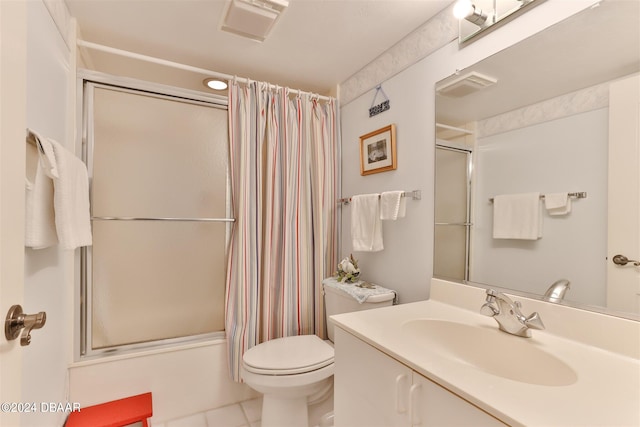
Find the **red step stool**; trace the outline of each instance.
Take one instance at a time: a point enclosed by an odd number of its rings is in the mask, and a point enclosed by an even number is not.
[[[70,413],[64,425],[66,427],[122,427],[137,423],[141,423],[143,427],[149,427],[148,418],[152,417],[152,392],[138,395],[83,408],[79,411]]]

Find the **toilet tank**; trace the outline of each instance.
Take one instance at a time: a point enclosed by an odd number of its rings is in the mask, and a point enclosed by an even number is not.
[[[334,343],[334,325],[329,321],[329,317],[333,315],[364,310],[388,306],[392,305],[396,295],[394,291],[390,291],[386,293],[369,296],[364,303],[360,303],[352,296],[346,292],[336,288],[324,285],[325,312],[327,321],[327,331],[329,340]]]

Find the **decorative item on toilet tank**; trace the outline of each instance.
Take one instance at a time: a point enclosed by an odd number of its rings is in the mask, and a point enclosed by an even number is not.
[[[360,273],[358,266],[358,262],[351,253],[350,256],[345,258],[338,263],[337,271],[337,275],[340,282],[354,283],[358,280]]]

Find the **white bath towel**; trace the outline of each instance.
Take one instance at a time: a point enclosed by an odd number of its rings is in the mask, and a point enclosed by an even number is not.
[[[383,220],[396,220],[405,217],[406,211],[406,199],[403,195],[404,191],[390,191],[381,193],[380,198],[380,218]]]
[[[565,215],[571,212],[571,200],[568,193],[564,192],[565,193],[556,193],[546,194],[544,199],[545,203],[545,207],[548,214],[554,216]]]
[[[542,221],[540,197],[540,193],[525,193],[519,194],[499,195],[494,197],[493,210],[493,239],[513,239],[536,240],[542,237]]]
[[[364,251],[371,252],[383,250],[382,225],[380,217],[379,200],[379,194],[365,194],[351,197],[351,231],[353,251]]]
[[[36,147],[35,136],[29,132],[26,139],[30,139],[35,144],[27,147],[27,160],[25,202],[25,246],[37,249],[47,248],[58,243],[58,239],[56,234],[53,204],[54,191],[53,186],[53,182],[46,174],[43,168],[43,162],[40,161],[40,153]]]
[[[65,249],[71,249],[92,244],[89,201],[88,173],[85,164],[72,153],[55,140],[41,137],[34,132],[44,151],[41,160],[43,169],[53,181],[54,191],[53,201],[57,236],[61,247]]]

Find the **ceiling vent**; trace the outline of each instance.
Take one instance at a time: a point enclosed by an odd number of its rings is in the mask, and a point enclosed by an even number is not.
[[[488,87],[498,82],[497,79],[475,72],[469,72],[441,85],[436,89],[438,94],[450,97],[463,97]]]
[[[221,26],[222,30],[229,32],[258,41],[264,41],[276,22],[280,15],[288,5],[288,0],[231,0],[225,15],[224,20]]]

